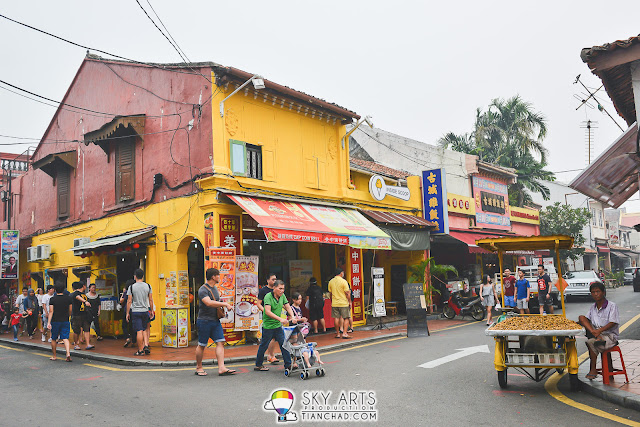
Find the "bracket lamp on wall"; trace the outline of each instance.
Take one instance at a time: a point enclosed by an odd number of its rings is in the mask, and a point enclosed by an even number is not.
[[[258,75],[255,75],[249,79],[236,89],[229,95],[220,102],[220,116],[224,118],[224,102],[234,95],[242,89],[251,82],[256,90],[264,89],[265,85],[264,81],[262,77]]]

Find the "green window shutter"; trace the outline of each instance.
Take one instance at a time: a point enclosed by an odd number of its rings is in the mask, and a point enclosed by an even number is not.
[[[234,175],[242,176],[246,176],[246,143],[241,141],[234,140],[230,140],[230,169]]]

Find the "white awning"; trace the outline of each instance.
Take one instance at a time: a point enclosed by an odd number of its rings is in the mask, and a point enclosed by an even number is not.
[[[136,230],[113,236],[103,238],[68,249],[68,251],[72,251],[77,252],[113,246],[117,246],[126,243],[133,243],[154,235],[155,231],[155,227],[149,227],[141,230]]]

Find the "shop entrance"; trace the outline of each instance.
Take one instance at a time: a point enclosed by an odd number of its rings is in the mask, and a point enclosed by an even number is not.
[[[336,248],[334,245],[324,244],[320,244],[320,263],[321,279],[322,287],[324,291],[328,291],[328,282],[335,276],[336,264]]]
[[[204,254],[204,248],[200,241],[194,238],[191,243],[187,252],[189,284],[189,301],[190,317],[192,326],[191,331],[197,330],[194,326],[196,323],[198,312],[198,308],[195,297],[200,287],[205,283]]]
[[[406,313],[406,307],[404,297],[403,285],[407,282],[407,265],[392,265],[390,278],[391,282],[391,302],[395,302],[398,309],[398,312],[403,314]]]

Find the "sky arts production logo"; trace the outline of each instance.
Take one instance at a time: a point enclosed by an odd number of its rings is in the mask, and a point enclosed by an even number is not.
[[[277,411],[277,421],[282,422],[288,421],[331,422],[361,422],[378,421],[378,412],[376,408],[377,399],[374,391],[342,391],[335,395],[330,391],[305,391],[301,393],[299,417],[297,413],[291,411],[294,401],[294,394],[287,390],[276,390],[271,394],[271,399],[265,402],[264,409],[270,411]]]

